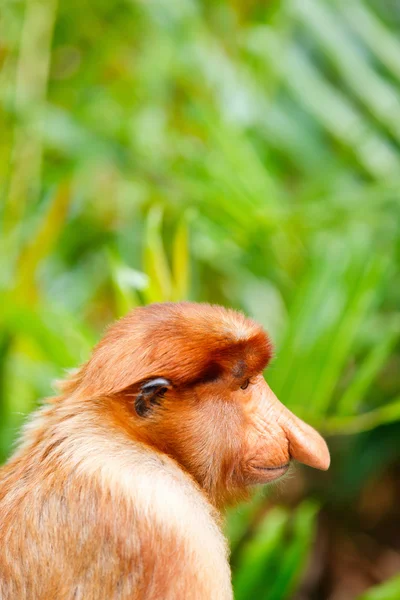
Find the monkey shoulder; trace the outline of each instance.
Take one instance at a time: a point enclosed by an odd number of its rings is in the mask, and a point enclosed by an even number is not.
[[[90,453],[82,440],[79,450],[62,457],[63,470],[49,468],[46,475],[39,469],[34,482],[19,485],[20,501],[14,501],[10,516],[10,525],[17,520],[26,524],[15,533],[12,526],[6,531],[9,580],[12,592],[8,597],[28,598],[33,589],[38,599],[56,597],[61,600],[72,598],[67,591],[73,589],[75,599],[96,600],[103,598],[115,598],[135,600],[177,599],[200,600],[216,597],[226,600],[232,598],[226,543],[218,525],[214,509],[192,479],[181,470],[173,460],[135,444],[96,445],[92,436]],[[20,564],[24,564],[26,574],[16,572]],[[22,551],[25,555],[22,563],[16,559]],[[4,591],[1,597],[8,598]]]
[[[103,538],[109,539],[113,547],[107,550],[108,554],[117,553],[124,563],[125,575],[131,579],[136,574],[135,590],[141,587],[146,590],[145,598],[184,598],[198,600],[217,596],[223,600],[231,598],[230,570],[228,562],[226,541],[218,525],[218,515],[196,483],[172,459],[140,445],[131,443],[129,447],[116,447],[112,453],[109,448],[106,457],[97,452],[96,463],[102,465],[100,469],[88,464],[89,472],[93,467],[98,477],[87,477],[91,481],[97,481],[95,494],[102,507],[107,506],[107,532],[103,532]],[[104,514],[98,509],[98,518],[104,528]]]
[[[39,599],[45,598],[98,600],[102,598],[115,598],[135,600],[175,599],[200,600],[217,596],[223,600],[232,598],[226,543],[217,523],[217,516],[212,506],[190,476],[185,474],[172,459],[136,444],[106,444],[92,436],[86,445],[83,437],[74,448],[70,438],[67,452],[58,447],[63,456],[55,454],[46,467],[31,468],[28,475],[10,480],[9,491],[0,505],[7,517],[3,522],[3,547],[0,551],[0,573],[6,574],[0,584],[0,598],[28,599],[30,594]]]

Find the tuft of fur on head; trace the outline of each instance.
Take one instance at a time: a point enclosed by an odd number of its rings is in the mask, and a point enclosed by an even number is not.
[[[263,370],[272,357],[272,345],[267,335],[257,323],[236,311],[213,305],[183,302],[155,304],[135,309],[108,329],[105,336],[95,348],[90,360],[59,388],[64,395],[75,393],[82,397],[91,398],[113,394],[146,379],[159,376],[167,376],[175,387],[183,388],[216,380],[228,373],[239,379],[249,377]]]

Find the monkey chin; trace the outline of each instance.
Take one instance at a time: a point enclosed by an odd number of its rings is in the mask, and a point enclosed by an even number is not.
[[[280,478],[287,473],[290,467],[290,462],[286,463],[286,464],[274,467],[252,466],[246,477],[246,485],[252,486],[266,484],[276,480]]]

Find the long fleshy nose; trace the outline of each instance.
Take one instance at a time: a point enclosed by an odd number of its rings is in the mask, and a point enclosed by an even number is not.
[[[279,401],[267,385],[270,405],[275,415],[278,423],[284,432],[288,442],[289,448],[289,453],[292,458],[304,464],[317,469],[328,470],[330,463],[330,457],[329,450],[325,441],[319,433],[312,427],[297,417]]]
[[[326,470],[330,467],[330,454],[326,442],[315,429],[297,417],[287,409],[284,410],[284,420],[281,424],[284,430],[289,443],[289,453],[292,458],[304,464],[317,469]]]

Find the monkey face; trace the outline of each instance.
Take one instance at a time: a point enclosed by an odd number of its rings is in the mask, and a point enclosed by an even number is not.
[[[235,376],[227,376],[211,382],[181,389],[161,378],[157,378],[154,385],[147,383],[147,389],[153,389],[156,397],[147,399],[147,412],[138,416],[147,441],[179,462],[209,494],[217,504],[237,495],[249,486],[268,483],[284,475],[293,460],[324,470],[328,468],[330,460],[328,448],[322,437],[311,427],[298,418],[277,399],[262,375],[258,375],[241,380]],[[157,381],[161,387],[161,397],[157,389]]]

